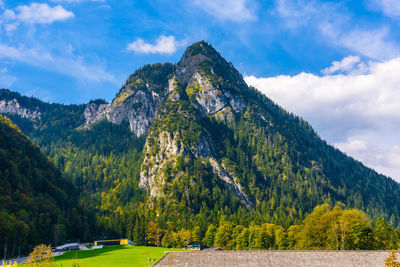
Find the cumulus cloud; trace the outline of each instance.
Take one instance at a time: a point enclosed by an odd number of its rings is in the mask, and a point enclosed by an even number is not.
[[[47,4],[36,3],[32,3],[28,6],[24,5],[16,7],[17,15],[16,17],[19,21],[30,24],[48,24],[52,23],[56,21],[63,21],[74,17],[73,13],[64,9],[63,7],[59,5],[52,7]]]
[[[72,54],[72,50],[63,55],[54,55],[42,49],[38,48],[15,47],[6,45],[0,43],[0,59],[7,59],[52,71],[73,77],[79,80],[83,80],[97,82],[109,82],[116,83],[116,78],[111,74],[107,72],[102,64],[86,64],[82,58],[83,57],[76,56]]]
[[[5,22],[5,27],[7,31],[11,31],[15,30],[20,23],[31,24],[50,24],[57,21],[63,21],[74,17],[73,13],[64,9],[61,5],[59,5],[52,7],[47,4],[37,3],[32,3],[28,6],[24,5],[17,6],[14,10],[6,9],[3,13],[2,18]]]
[[[136,53],[147,54],[171,54],[177,51],[177,49],[181,46],[182,46],[186,45],[186,41],[177,41],[173,35],[169,36],[161,35],[155,40],[155,44],[148,43],[143,40],[144,39],[139,38],[135,41],[132,43],[128,44],[127,50],[132,51]]]
[[[348,57],[341,61],[334,62],[331,67],[324,70],[325,75],[319,76],[308,73],[303,73],[293,76],[284,75],[266,78],[259,78],[252,76],[245,77],[246,82],[258,89],[287,110],[301,116],[310,122],[324,139],[373,168],[400,181],[399,161],[400,157],[400,123],[400,75],[400,58],[396,58],[382,62],[370,62],[364,65],[367,70],[362,73],[353,72],[361,62],[355,57]],[[330,75],[341,70],[341,74]]]
[[[248,0],[195,0],[194,3],[199,8],[220,20],[225,20],[239,22],[253,20],[255,20],[257,17],[255,13],[255,5],[252,1]]]
[[[400,56],[400,51],[399,46],[395,41],[391,40],[388,27],[378,25],[373,29],[370,24],[362,28],[362,23],[355,23],[353,18],[349,14],[342,10],[340,4],[332,2],[327,2],[296,0],[292,1],[282,0],[276,0],[276,12],[283,22],[284,26],[288,29],[293,31],[307,29],[307,31],[313,31],[325,41],[332,45],[347,49],[355,53],[377,60],[385,60]]]

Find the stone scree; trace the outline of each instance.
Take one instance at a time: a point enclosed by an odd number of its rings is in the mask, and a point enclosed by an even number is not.
[[[260,250],[258,251],[224,251],[202,252],[169,252],[154,265],[155,267],[174,266],[188,266],[192,267],[201,266],[215,266],[222,267],[227,266],[231,267],[236,266],[266,266],[270,267],[291,266],[302,266],[347,267],[360,266],[364,267],[371,266],[376,267],[385,266],[385,260],[389,255],[389,251],[286,251]]]

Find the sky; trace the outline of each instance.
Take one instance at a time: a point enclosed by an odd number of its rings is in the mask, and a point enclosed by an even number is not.
[[[160,62],[177,62],[187,46],[197,41],[204,40],[210,43],[243,74],[245,81],[265,94],[288,111],[300,116],[309,122],[323,139],[377,171],[400,181],[400,1],[396,0],[196,0],[189,1],[180,0],[0,0],[0,88],[7,88],[28,96],[34,96],[45,101],[63,103],[85,103],[92,99],[102,98],[111,101],[129,75],[144,64]]]

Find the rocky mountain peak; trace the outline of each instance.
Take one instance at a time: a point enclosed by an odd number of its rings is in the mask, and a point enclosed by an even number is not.
[[[215,86],[221,86],[235,90],[239,90],[247,87],[241,75],[234,67],[232,63],[226,61],[217,50],[205,41],[201,41],[196,43],[195,43],[187,48],[177,65],[176,76],[181,80],[183,84],[187,83],[196,73],[200,73],[203,76],[208,76]]]
[[[219,121],[232,122],[236,113],[242,112],[246,106],[242,95],[247,86],[239,72],[229,63],[208,43],[202,41],[194,44],[187,48],[177,65],[170,63],[160,63],[143,66],[130,75],[127,80],[111,103],[92,102],[88,104],[84,113],[87,127],[98,121],[105,119],[113,123],[120,124],[124,121],[128,121],[132,132],[138,136],[145,135],[166,99],[174,100],[185,99],[200,112],[206,116],[215,116]]]
[[[188,58],[198,55],[201,55],[207,57],[211,59],[218,57],[222,58],[220,53],[210,44],[203,40],[193,44],[186,49],[182,57],[181,61],[183,61]]]
[[[168,94],[169,80],[175,70],[175,65],[171,63],[158,63],[156,64],[146,65],[136,70],[134,74],[130,75],[127,80],[111,103],[104,103],[92,102],[88,104],[84,113],[86,121],[86,126],[89,127],[94,123],[104,119],[116,124],[120,124],[124,121],[128,121],[132,132],[137,136],[145,134],[153,121],[158,110],[166,95]]]

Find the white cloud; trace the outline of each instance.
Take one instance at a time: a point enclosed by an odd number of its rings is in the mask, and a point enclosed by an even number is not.
[[[16,7],[14,11],[9,9],[5,10],[2,17],[6,24],[5,23],[6,30],[10,31],[15,30],[19,23],[32,24],[50,24],[57,21],[63,21],[74,17],[73,13],[64,9],[61,5],[59,5],[52,7],[47,4],[35,3],[31,3],[29,6],[25,5],[21,5]]]
[[[8,32],[12,32],[16,30],[18,26],[18,23],[10,23],[5,25],[5,30]]]
[[[331,33],[323,32],[330,38],[332,43],[360,54],[368,57],[372,59],[383,60],[391,59],[400,55],[399,46],[388,39],[389,39],[389,33],[386,27],[381,28],[364,30],[354,30],[344,31],[337,28]]]
[[[206,12],[220,20],[227,20],[239,22],[253,20],[255,20],[257,17],[255,13],[255,5],[252,1],[248,0],[195,0],[194,3],[196,6],[202,9]]]
[[[382,10],[382,12],[386,15],[390,17],[399,17],[400,15],[400,2],[397,0],[374,0],[370,3],[375,7],[377,7]]]
[[[289,111],[299,115],[309,121],[321,136],[329,142],[373,168],[400,181],[400,171],[399,167],[400,151],[400,111],[400,57],[380,63],[370,62],[364,66],[369,73],[354,73],[349,65],[357,68],[358,61],[354,58],[335,62],[325,73],[347,69],[349,74],[343,74],[318,76],[310,73],[303,73],[293,76],[284,75],[266,78],[257,78],[253,76],[245,77],[246,82],[255,87]]]
[[[276,12],[283,22],[285,28],[293,31],[300,30],[314,31],[316,35],[320,36],[319,41],[325,41],[331,45],[340,47],[375,60],[385,60],[400,56],[399,44],[391,40],[389,29],[384,26],[377,26],[373,28],[369,25],[362,27],[360,23],[356,23],[348,13],[342,11],[340,3],[297,0],[292,1],[282,0],[276,0]]]
[[[16,7],[17,15],[17,19],[22,22],[30,24],[47,24],[52,23],[56,21],[63,21],[74,17],[73,13],[64,9],[63,7],[59,5],[52,7],[46,4],[34,3],[30,3],[32,4],[28,6],[24,5]]]
[[[105,2],[105,0],[51,0],[52,2],[59,3],[75,3],[90,2]]]
[[[86,64],[81,57],[74,55],[72,49],[67,49],[64,55],[54,55],[42,49],[37,48],[15,47],[5,45],[0,43],[0,59],[7,59],[31,65],[40,68],[59,73],[73,77],[79,80],[83,80],[97,82],[109,82],[116,83],[116,78],[111,74],[107,72],[102,64]]]
[[[313,4],[313,2],[305,2],[303,1],[300,3],[294,1],[280,0],[276,0],[276,10],[279,16],[281,16],[284,20],[285,25],[287,28],[294,29],[302,27],[307,25],[313,18],[319,14],[318,10],[316,8]]]
[[[349,56],[344,58],[340,61],[336,61],[332,62],[332,66],[324,69],[320,72],[323,74],[327,75],[337,73],[341,73],[352,74],[359,73],[359,74],[367,72],[367,66],[362,62],[361,61],[360,57],[356,56]]]
[[[16,19],[16,15],[15,15],[14,11],[8,9],[6,10],[5,10],[3,14],[3,18],[6,20],[14,20]]]
[[[155,54],[159,53],[162,54],[171,54],[177,51],[178,47],[186,45],[186,41],[177,41],[174,36],[168,36],[162,35],[155,40],[155,44],[146,43],[143,39],[139,38],[135,41],[132,43],[128,44],[127,50],[135,52],[135,53],[150,54],[150,53]]]
[[[367,150],[368,147],[365,141],[366,140],[354,139],[354,137],[350,137],[349,139],[344,142],[341,142],[334,144],[336,147],[343,151],[345,151],[349,153],[356,153],[358,152]]]

